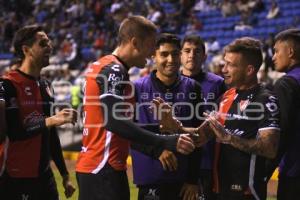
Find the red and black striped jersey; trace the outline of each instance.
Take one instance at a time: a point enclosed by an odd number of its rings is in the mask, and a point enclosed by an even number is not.
[[[3,88],[3,97],[5,101],[6,118],[8,143],[3,150],[3,152],[6,152],[5,169],[9,176],[18,178],[37,177],[46,171],[49,167],[50,155],[51,155],[63,175],[67,173],[67,171],[62,156],[61,149],[56,130],[52,128],[49,131],[45,124],[45,118],[50,116],[50,108],[53,101],[49,84],[46,80],[36,79],[18,70],[7,73],[0,81]]]
[[[124,64],[119,59],[113,55],[109,55],[100,59],[89,67],[86,77],[84,96],[83,104],[84,108],[84,124],[82,144],[82,149],[80,153],[76,168],[76,172],[89,173],[98,173],[107,162],[116,170],[126,170],[126,161],[129,149],[129,141],[110,131],[105,128],[105,123],[107,123],[105,115],[109,112],[114,112],[111,110],[107,110],[107,107],[101,103],[101,99],[108,95],[112,95],[117,98],[126,99],[124,100],[132,105],[134,99],[134,95],[126,68]]]

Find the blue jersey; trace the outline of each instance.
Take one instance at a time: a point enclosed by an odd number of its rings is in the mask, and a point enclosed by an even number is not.
[[[215,103],[220,96],[226,91],[225,83],[223,78],[219,76],[209,72],[206,73],[202,72],[194,76],[190,77],[191,78],[195,80],[200,84],[202,91],[202,96],[207,105],[203,108],[207,111],[211,111],[215,108],[214,107],[209,105],[211,103]],[[213,148],[214,142],[215,141],[211,140],[203,146],[202,152],[201,169],[210,169],[212,168],[213,156]]]
[[[194,111],[197,103],[201,103],[201,88],[198,83],[191,79],[183,76],[178,75],[178,79],[170,86],[166,86],[155,76],[156,70],[149,75],[140,79],[135,82],[136,98],[136,118],[139,124],[157,124],[158,122],[149,110],[149,104],[154,98],[159,96],[167,102],[174,105],[176,118],[180,118],[184,126],[192,127],[196,127],[200,125],[201,121],[195,117]],[[134,184],[140,185],[166,183],[177,181],[184,182],[188,175],[188,162],[189,156],[185,156],[175,152],[178,162],[178,169],[174,172],[165,171],[162,166],[159,160],[150,157],[133,149],[131,153],[133,161],[133,168]],[[196,159],[200,161],[199,155]],[[196,182],[198,177],[194,177]],[[202,114],[202,111],[198,112]]]

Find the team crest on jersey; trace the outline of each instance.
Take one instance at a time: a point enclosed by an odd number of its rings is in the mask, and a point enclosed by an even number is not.
[[[249,104],[251,102],[247,99],[248,100],[242,100],[239,102],[239,106],[241,111],[244,111]]]

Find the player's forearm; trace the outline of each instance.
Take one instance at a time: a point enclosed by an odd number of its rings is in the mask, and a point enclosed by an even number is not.
[[[140,152],[155,159],[158,159],[162,152],[163,152],[164,148],[158,147],[151,145],[147,145],[139,143],[136,143],[132,142],[131,144],[131,148]],[[157,133],[161,130],[159,130],[159,125],[157,124],[138,124],[139,126],[140,127],[149,131]]]
[[[68,172],[66,166],[65,161],[63,157],[61,144],[59,138],[57,131],[55,127],[54,127],[50,129],[50,133],[51,133],[49,137],[50,137],[50,151],[52,159],[53,160],[61,175],[64,176],[68,175]]]
[[[53,119],[54,118],[49,117],[45,119],[45,123],[47,128],[53,127],[55,123]]]
[[[245,139],[237,136],[231,135],[228,143],[234,147],[240,150],[248,153],[255,154],[268,158],[272,159],[275,158],[277,151],[279,139],[279,134],[275,134],[270,137],[265,139]]]
[[[120,136],[133,142],[149,145],[152,145],[156,147],[162,147],[169,150],[174,151],[176,150],[178,136],[169,136],[171,135],[166,136],[156,135],[156,133],[143,129],[123,115],[122,113],[114,113],[110,111],[113,110],[114,106],[123,102],[123,100],[115,95],[107,95],[101,98],[101,102],[106,106],[109,111],[105,113],[105,115],[107,122],[105,125],[106,129]]]
[[[107,123],[105,127],[108,130],[126,139],[130,140],[134,142],[148,145],[152,145],[156,147],[163,147],[167,149],[172,151],[176,150],[176,144],[178,137],[179,136],[161,136],[147,130],[141,128],[132,122],[128,120],[117,120],[110,114],[108,114],[107,117],[108,118]]]

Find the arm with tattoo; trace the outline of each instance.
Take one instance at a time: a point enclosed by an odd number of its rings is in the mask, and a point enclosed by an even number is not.
[[[213,130],[214,134],[219,141],[225,144],[229,144],[236,148],[240,150],[248,153],[252,153],[263,156],[269,158],[274,158],[276,155],[279,144],[279,139],[280,135],[278,129],[272,128],[262,130],[258,130],[258,137],[254,139],[247,139],[243,138],[233,135],[227,131],[225,129],[223,125],[217,120],[215,116],[209,114],[208,118],[208,122],[211,129]]]
[[[279,139],[280,135],[279,136],[279,131],[275,129],[271,129],[267,130],[264,130],[259,132],[259,136],[257,138],[253,139],[246,139],[236,136],[232,135],[231,134],[227,143],[240,150],[248,153],[252,153],[269,158],[274,158],[276,155],[279,143]]]

